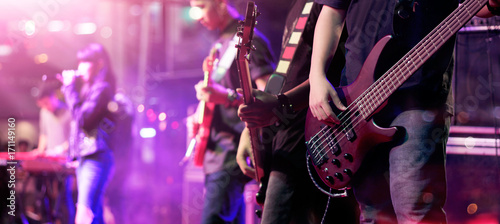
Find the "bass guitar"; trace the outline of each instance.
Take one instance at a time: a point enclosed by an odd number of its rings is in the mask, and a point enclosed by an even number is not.
[[[352,177],[356,173],[368,151],[378,144],[391,141],[398,130],[394,127],[388,128],[381,128],[374,123],[372,118],[375,113],[382,108],[388,98],[468,21],[486,4],[488,0],[468,0],[458,7],[386,72],[375,81],[374,75],[375,67],[382,51],[391,38],[390,36],[382,38],[374,47],[368,56],[356,80],[351,85],[336,88],[337,93],[348,106],[346,110],[337,115],[340,121],[338,125],[332,126],[326,125],[314,118],[309,110],[306,120],[306,128],[305,133],[308,150],[308,157],[316,171],[324,183],[334,189],[342,189],[347,187]]]

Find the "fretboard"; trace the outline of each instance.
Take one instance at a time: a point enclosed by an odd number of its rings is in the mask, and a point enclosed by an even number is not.
[[[349,107],[357,107],[361,116],[365,119],[372,115],[377,108],[386,101],[389,96],[393,93],[414,73],[437,51],[486,4],[488,0],[468,0],[456,9],[447,17],[423,39],[406,54],[352,103]]]

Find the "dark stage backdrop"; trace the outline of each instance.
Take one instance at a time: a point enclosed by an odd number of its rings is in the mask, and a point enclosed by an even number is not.
[[[457,37],[455,71],[454,77],[456,82],[454,87],[455,99],[455,115],[454,124],[460,126],[493,126],[499,121],[500,115],[500,30],[493,30],[488,32],[484,31],[476,31],[460,32]]]
[[[459,131],[451,132],[448,144],[447,166],[448,194],[445,208],[450,224],[469,223],[500,223],[500,192],[499,144],[494,143],[498,138],[498,133],[493,132],[500,124],[500,27],[500,22],[498,18],[485,19],[473,18],[457,35],[455,58],[455,70],[453,83],[455,115],[452,120],[452,128]],[[456,145],[462,145],[458,148],[463,152],[457,153]],[[484,155],[473,155],[475,153]],[[490,130],[485,132],[480,130]]]

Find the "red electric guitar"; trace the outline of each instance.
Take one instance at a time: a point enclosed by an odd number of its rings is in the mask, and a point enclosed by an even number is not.
[[[308,112],[305,134],[308,148],[308,156],[322,180],[328,186],[335,189],[345,188],[359,168],[367,152],[378,144],[391,141],[396,133],[396,128],[381,128],[372,121],[372,115],[382,108],[389,96],[393,93],[439,49],[451,37],[484,6],[488,0],[468,0],[459,6],[422,40],[405,55],[382,76],[378,80],[374,80],[373,74],[381,52],[392,37],[384,37],[375,45],[366,60],[356,80],[350,85],[337,88],[338,95],[348,104],[347,110],[337,115],[341,123],[333,127],[321,123]]]
[[[193,161],[194,165],[199,166],[203,166],[204,157],[207,146],[208,140],[209,142],[211,124],[213,119],[213,115],[215,104],[207,102],[201,100],[198,105],[196,114],[198,115],[198,121],[199,127],[198,132],[194,139],[192,139],[186,154],[187,155],[194,151]],[[211,65],[207,68],[206,67],[207,71],[204,71],[204,86],[206,87],[210,84],[211,80],[211,76],[213,69],[217,67],[218,59],[218,50],[219,49],[215,48],[211,50],[209,57],[213,61]]]

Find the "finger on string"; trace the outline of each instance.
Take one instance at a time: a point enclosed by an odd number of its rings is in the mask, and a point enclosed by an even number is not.
[[[332,101],[336,108],[342,111],[345,111],[346,109],[345,105],[344,105],[338,97],[332,97]]]

